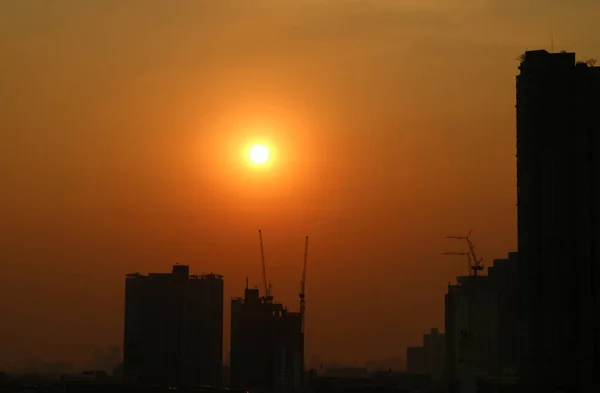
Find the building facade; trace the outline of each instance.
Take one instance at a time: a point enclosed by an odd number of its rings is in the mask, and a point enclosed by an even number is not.
[[[493,293],[488,276],[473,275],[457,277],[457,284],[448,286],[448,291],[445,297],[446,360],[445,377],[451,387],[451,391],[472,392],[476,385],[476,377],[490,375],[492,371],[493,345],[493,326],[494,320]]]
[[[599,383],[600,282],[600,68],[577,62],[574,53],[550,53],[540,50],[526,52],[522,57],[517,78],[517,178],[519,270],[522,330],[520,369],[525,382],[536,389],[559,390],[570,392],[598,391]]]
[[[407,351],[406,355],[407,359],[407,373],[412,374],[426,374],[425,348],[421,346],[417,347],[407,347]]]
[[[488,274],[492,290],[491,297],[492,302],[490,306],[492,310],[491,319],[491,351],[490,370],[492,375],[512,375],[516,373],[518,361],[520,327],[519,322],[519,301],[518,282],[518,253],[510,252],[507,258],[495,259],[492,266],[488,267]]]
[[[440,333],[438,328],[432,328],[429,333],[423,335],[423,342],[425,367],[425,371],[433,380],[438,381],[443,377],[446,364],[446,346],[445,333]]]
[[[217,386],[221,386],[222,370],[223,328],[223,277],[215,274],[203,275],[189,275],[189,266],[175,265],[171,273],[130,274],[126,276],[125,291],[125,321],[123,367],[124,378],[128,383],[186,386],[199,384]]]

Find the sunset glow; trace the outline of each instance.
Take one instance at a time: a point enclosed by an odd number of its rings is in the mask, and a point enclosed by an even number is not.
[[[600,58],[600,39],[591,32],[598,30],[600,0],[559,1],[391,0],[347,1],[179,1],[145,0],[143,9],[136,2],[80,1],[0,1],[0,107],[1,229],[0,324],[0,386],[26,379],[12,377],[46,370],[59,376],[58,361],[81,368],[114,370],[123,360],[126,273],[171,272],[174,263],[191,266],[189,275],[211,273],[224,275],[222,353],[227,364],[231,353],[231,299],[245,295],[246,282],[265,296],[258,228],[264,231],[265,265],[275,298],[294,314],[300,309],[299,291],[303,276],[305,235],[311,236],[306,283],[305,369],[349,367],[393,370],[388,382],[404,381],[408,347],[423,348],[423,336],[436,326],[445,335],[445,296],[458,275],[470,277],[465,255],[450,258],[441,254],[468,251],[468,244],[445,236],[473,234],[476,251],[486,269],[519,249],[517,209],[517,79],[522,55],[529,50],[576,53],[576,62]],[[567,95],[547,76],[538,81],[557,102],[536,89],[529,94],[534,113],[518,120],[539,125],[540,141],[550,143],[549,129],[567,133],[598,126],[600,109],[582,106],[589,99],[597,105],[596,82],[569,87],[578,70],[556,79]],[[581,142],[582,153],[565,167],[552,155],[548,164],[564,173],[597,153]],[[96,359],[95,352],[108,360],[111,347],[121,347],[114,365]],[[567,220],[574,229],[589,207],[575,205],[578,215]],[[494,364],[490,379],[506,367],[486,354],[485,365]],[[538,120],[539,114],[554,104],[557,112]],[[538,165],[546,153],[541,152],[530,163]],[[582,171],[573,184],[589,180]]]
[[[250,149],[249,153],[249,157],[252,162],[259,165],[267,162],[269,158],[269,151],[267,147],[263,145],[255,145]]]

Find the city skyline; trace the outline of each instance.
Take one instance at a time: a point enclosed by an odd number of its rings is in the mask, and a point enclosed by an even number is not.
[[[308,274],[307,359],[313,354],[350,363],[401,356],[432,327],[444,327],[444,296],[448,281],[464,273],[464,262],[439,255],[455,246],[443,238],[471,230],[487,266],[516,248],[514,79],[520,55],[528,48],[551,48],[576,52],[582,61],[600,55],[600,40],[589,32],[599,9],[597,2],[515,5],[511,2],[491,2],[486,7],[464,0],[456,8],[415,1],[400,5],[382,0],[369,3],[317,2],[279,4],[265,0],[241,7],[176,2],[171,8],[155,2],[145,8],[106,2],[44,4],[35,10],[15,1],[0,4],[1,110],[3,125],[0,161],[6,191],[0,194],[2,266],[0,312],[14,316],[0,326],[0,361],[31,357],[85,362],[94,348],[119,344],[122,336],[122,276],[130,272],[163,271],[174,263],[189,264],[199,273],[220,272],[226,279],[225,300],[238,293],[248,275],[252,286],[260,286],[260,255],[255,239],[256,228],[263,228],[268,237],[267,256],[275,297],[292,309],[296,307],[305,233],[312,237],[311,263]],[[266,177],[239,168],[231,158],[245,134],[266,134],[278,148],[279,166]],[[338,321],[354,319],[359,309],[361,315],[348,327]],[[351,349],[344,343],[362,337]],[[224,327],[229,326],[227,305]]]

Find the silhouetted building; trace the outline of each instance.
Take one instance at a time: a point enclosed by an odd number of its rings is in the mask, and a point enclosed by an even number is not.
[[[492,315],[491,334],[492,338],[491,347],[491,362],[490,367],[492,375],[511,375],[515,373],[518,360],[519,336],[519,312],[518,273],[518,253],[510,252],[507,259],[495,259],[492,266],[488,268],[488,274],[492,290],[492,304],[490,304]]]
[[[408,347],[406,355],[407,359],[407,373],[412,374],[426,374],[425,347],[416,347]]]
[[[584,392],[599,391],[600,365],[600,158],[600,68],[577,62],[574,53],[549,53],[543,50],[525,52],[519,67],[520,73],[517,77],[517,182],[519,274],[522,304],[523,332],[523,349],[520,367],[523,376],[536,391],[549,391],[561,389],[568,392]]]
[[[402,359],[398,358],[385,358],[375,361],[370,361],[366,362],[366,366],[369,372],[374,372],[387,371],[391,370],[396,372],[405,368],[402,362]]]
[[[466,300],[464,295],[461,291],[460,285],[453,285],[449,284],[447,293],[445,296],[445,322],[446,354],[446,361],[445,376],[447,381],[451,383],[456,383],[457,377],[457,368],[460,348],[462,344],[462,331],[467,329],[468,325],[466,310]]]
[[[492,302],[492,291],[489,284],[489,276],[458,276],[456,285],[449,285],[448,292],[445,296],[446,364],[445,371],[446,379],[452,384],[461,384],[461,391],[472,391],[476,383],[476,375],[487,375],[491,372],[492,342],[492,325],[494,309],[489,306]]]
[[[121,348],[117,346],[111,346],[107,348],[105,352],[102,348],[95,348],[93,352],[91,362],[87,366],[88,369],[93,370],[103,370],[109,372],[113,370],[121,361],[121,357],[122,353]]]
[[[302,330],[302,318],[300,313],[289,312],[280,304],[265,300],[259,296],[259,290],[246,288],[244,298],[233,298],[231,305],[231,350],[230,371],[231,385],[235,388],[256,389],[298,390],[303,387],[304,365],[304,340]]]
[[[62,382],[100,382],[109,380],[106,371],[102,370],[89,370],[76,374],[64,374],[59,377]]]
[[[323,377],[328,378],[336,378],[363,379],[368,378],[371,374],[366,367],[346,366],[348,367],[332,367],[326,368],[322,374]]]
[[[37,375],[47,377],[68,373],[72,373],[75,367],[73,363],[69,361],[47,361],[35,358],[28,358],[21,361],[15,361],[8,364],[4,365],[6,371],[10,373],[18,374],[22,375],[27,374]]]
[[[423,334],[423,345],[425,357],[425,371],[432,379],[437,381],[441,379],[444,373],[445,368],[446,356],[445,349],[446,345],[444,333],[439,333],[438,328],[432,328],[429,334]]]
[[[222,369],[223,322],[223,277],[215,274],[201,275],[189,275],[189,266],[175,265],[171,273],[151,273],[145,276],[138,273],[126,275],[125,302],[125,328],[123,370],[125,380],[132,383],[185,385],[200,384],[217,386],[221,385]]]

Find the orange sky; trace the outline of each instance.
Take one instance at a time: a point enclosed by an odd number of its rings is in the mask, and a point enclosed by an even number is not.
[[[421,335],[433,326],[443,328],[443,296],[448,282],[464,271],[464,261],[441,256],[440,252],[462,248],[443,236],[475,230],[473,237],[480,254],[489,261],[516,248],[514,89],[518,55],[526,49],[549,48],[553,31],[554,49],[576,51],[581,59],[600,56],[600,36],[596,33],[600,4],[595,0],[455,0],[396,0],[112,1],[1,1],[0,5],[0,315],[0,361],[26,356],[86,361],[95,347],[122,343],[124,273],[168,270],[173,263],[190,263],[193,272],[220,272],[226,277],[226,298],[242,293],[245,275],[260,285],[260,258],[256,229],[263,228],[269,273],[275,297],[296,309],[304,236],[311,236],[307,294],[307,352],[329,359],[360,360],[403,356],[407,345],[419,344]],[[278,150],[271,171],[256,172],[239,162],[241,145],[254,138],[269,138]]]

